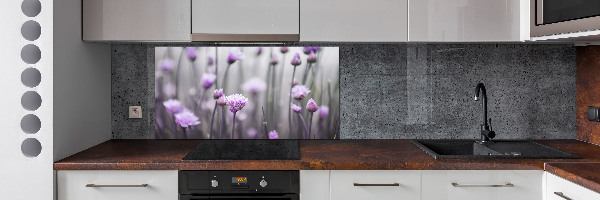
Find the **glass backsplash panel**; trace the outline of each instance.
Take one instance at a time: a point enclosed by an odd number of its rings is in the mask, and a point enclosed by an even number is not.
[[[155,134],[157,139],[339,139],[339,104],[339,47],[223,47],[155,47]]]

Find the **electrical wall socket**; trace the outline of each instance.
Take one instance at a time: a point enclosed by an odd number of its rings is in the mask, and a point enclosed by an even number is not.
[[[142,110],[141,106],[129,106],[129,118],[142,118]]]

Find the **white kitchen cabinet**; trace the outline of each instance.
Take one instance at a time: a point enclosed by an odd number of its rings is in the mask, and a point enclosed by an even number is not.
[[[546,188],[544,192],[545,200],[563,200],[567,199],[576,200],[595,200],[600,199],[600,194],[571,182],[561,178],[555,175],[545,172]]]
[[[129,200],[133,199],[156,200],[178,200],[178,172],[175,170],[147,170],[143,171],[129,170],[115,170],[111,171],[101,170],[66,170],[57,172],[57,190],[58,200]],[[90,187],[92,183],[96,187]],[[144,187],[143,188],[143,184],[148,184]]]
[[[330,200],[329,186],[330,188],[330,170],[300,170],[300,200]]]
[[[332,170],[330,176],[330,184],[331,200],[390,200],[394,199],[413,200],[419,200],[421,192],[421,171],[413,171],[409,170],[403,171],[392,171],[378,170],[374,171],[366,170],[357,171],[351,170]]]
[[[372,0],[368,1],[362,0],[302,0],[300,3],[300,41],[328,41],[351,42],[403,42],[407,41],[408,31],[408,8],[408,0]]]
[[[254,0],[250,1],[246,0],[192,0],[192,41],[298,41],[299,35],[300,0]]]
[[[409,41],[426,42],[468,42],[491,41],[522,41],[530,39],[530,6],[528,0],[413,0],[409,2]]]
[[[191,28],[191,15],[190,0],[87,0],[83,0],[83,24],[83,40],[88,41],[190,41]]]
[[[542,181],[543,171],[531,170],[433,170],[429,171],[423,171],[422,176],[422,200],[483,200],[514,199],[542,200]]]

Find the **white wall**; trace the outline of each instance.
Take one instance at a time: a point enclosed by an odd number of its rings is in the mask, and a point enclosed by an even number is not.
[[[41,0],[41,12],[36,17],[27,17],[21,10],[22,0],[2,0],[0,4],[0,23],[2,27],[0,31],[0,121],[0,135],[0,199],[4,200],[21,199],[34,199],[38,200],[53,199],[53,172],[52,168],[53,160],[53,98],[53,74],[52,65],[53,61],[52,40],[53,34],[52,30],[53,23],[52,19],[53,9],[52,1]],[[35,20],[41,25],[41,37],[33,41],[26,40],[21,34],[21,25],[28,20]],[[42,76],[41,83],[34,88],[30,88],[21,83],[21,74],[27,67],[33,67],[39,70]],[[25,91],[35,91],[42,97],[41,107],[33,111],[27,111],[21,105],[21,97]],[[22,47],[28,44],[37,45],[41,51],[41,60],[34,64],[27,64],[22,60],[20,55]],[[20,124],[22,117],[28,114],[34,114],[40,118],[41,123],[40,130],[34,134],[26,134],[21,128]],[[38,140],[41,144],[41,153],[36,157],[26,157],[21,151],[21,143],[29,137]]]
[[[110,45],[82,43],[81,38],[81,0],[41,0],[41,11],[37,16],[28,17],[21,10],[22,0],[0,1],[0,23],[2,27],[0,34],[0,84],[1,88],[0,105],[0,161],[0,199],[33,199],[42,200],[55,198],[53,162],[107,140],[111,138],[110,103],[111,99],[110,90],[111,85],[110,72]],[[21,25],[28,20],[34,20],[41,25],[41,37],[29,42],[21,34]],[[42,73],[40,85],[30,88],[21,83],[21,72],[30,67],[37,69]],[[37,45],[41,51],[41,58],[38,63],[28,64],[21,59],[21,49],[28,44]],[[30,112],[21,105],[21,96],[28,91],[38,92],[42,100],[40,107]],[[21,119],[28,114],[35,114],[41,121],[40,130],[32,134],[27,134],[21,128]],[[21,150],[21,144],[26,139],[37,139],[41,145],[41,153],[35,157],[26,157]]]
[[[54,113],[54,162],[110,139],[111,135],[111,70],[110,45],[104,44],[82,42],[81,13],[81,0],[54,0]]]

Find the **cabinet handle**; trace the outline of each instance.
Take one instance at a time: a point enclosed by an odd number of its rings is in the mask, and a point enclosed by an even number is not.
[[[554,192],[554,194],[566,200],[572,200],[572,199],[566,196],[561,192]]]
[[[90,184],[86,184],[85,188],[86,187],[147,187],[148,185],[148,184],[132,185],[102,185]]]
[[[452,186],[457,187],[513,187],[515,186],[511,183],[509,183],[502,185],[465,185],[456,183],[452,183]]]
[[[400,186],[400,184],[399,183],[385,184],[365,184],[357,183],[353,183],[354,186]]]

